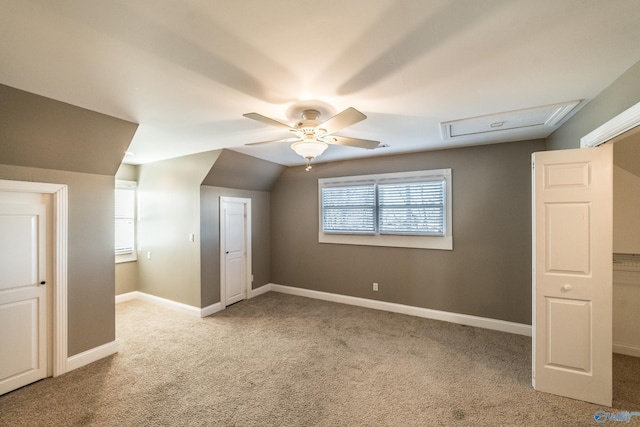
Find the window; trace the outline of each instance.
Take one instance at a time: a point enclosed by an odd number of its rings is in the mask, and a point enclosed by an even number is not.
[[[376,196],[374,182],[369,183],[357,183],[349,185],[339,185],[334,187],[327,185],[321,189],[322,199],[322,230],[326,233],[342,233],[357,234],[361,233],[370,234],[374,233],[376,228]]]
[[[319,242],[330,243],[439,249],[452,250],[451,209],[451,169],[421,171],[323,179],[319,180],[320,219]]]
[[[132,181],[125,181],[117,180],[115,190],[115,250],[116,262],[122,262],[133,261],[137,259],[136,252],[135,212],[136,200],[136,183]]]

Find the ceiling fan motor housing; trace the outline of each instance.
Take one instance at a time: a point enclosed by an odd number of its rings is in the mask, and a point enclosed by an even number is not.
[[[322,123],[318,118],[320,117],[320,113],[316,110],[309,109],[302,111],[301,116],[302,120],[298,121],[294,126],[296,129],[305,131],[307,134],[307,129],[312,130],[310,129],[315,129],[318,125]]]

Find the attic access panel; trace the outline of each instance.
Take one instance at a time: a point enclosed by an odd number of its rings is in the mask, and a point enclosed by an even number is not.
[[[554,127],[571,112],[581,101],[572,101],[570,102],[543,106],[526,109],[509,111],[495,114],[451,121],[441,122],[441,129],[443,140],[502,131],[541,126]]]

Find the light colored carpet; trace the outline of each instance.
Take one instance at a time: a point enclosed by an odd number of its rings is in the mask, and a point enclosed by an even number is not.
[[[574,426],[596,425],[593,416],[598,408],[612,412],[640,410],[640,359],[614,355],[614,408],[607,408],[534,391],[531,386],[531,340],[526,337],[276,293],[269,293],[237,304],[207,318],[199,319],[135,300],[117,305],[117,337],[120,344],[120,353],[54,379],[47,379],[0,397],[0,425],[7,426],[435,426],[440,425],[483,426]],[[640,425],[640,416],[629,424]]]

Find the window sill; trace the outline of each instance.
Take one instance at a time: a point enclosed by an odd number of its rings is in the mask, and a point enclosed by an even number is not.
[[[130,254],[116,255],[115,258],[115,264],[125,263],[129,262],[133,262],[137,261],[137,256],[135,252]]]
[[[392,235],[356,235],[334,234],[326,234],[319,232],[319,243],[341,244],[352,245],[411,248],[445,250],[453,250],[453,241],[452,236],[437,237],[433,236],[414,236]]]

